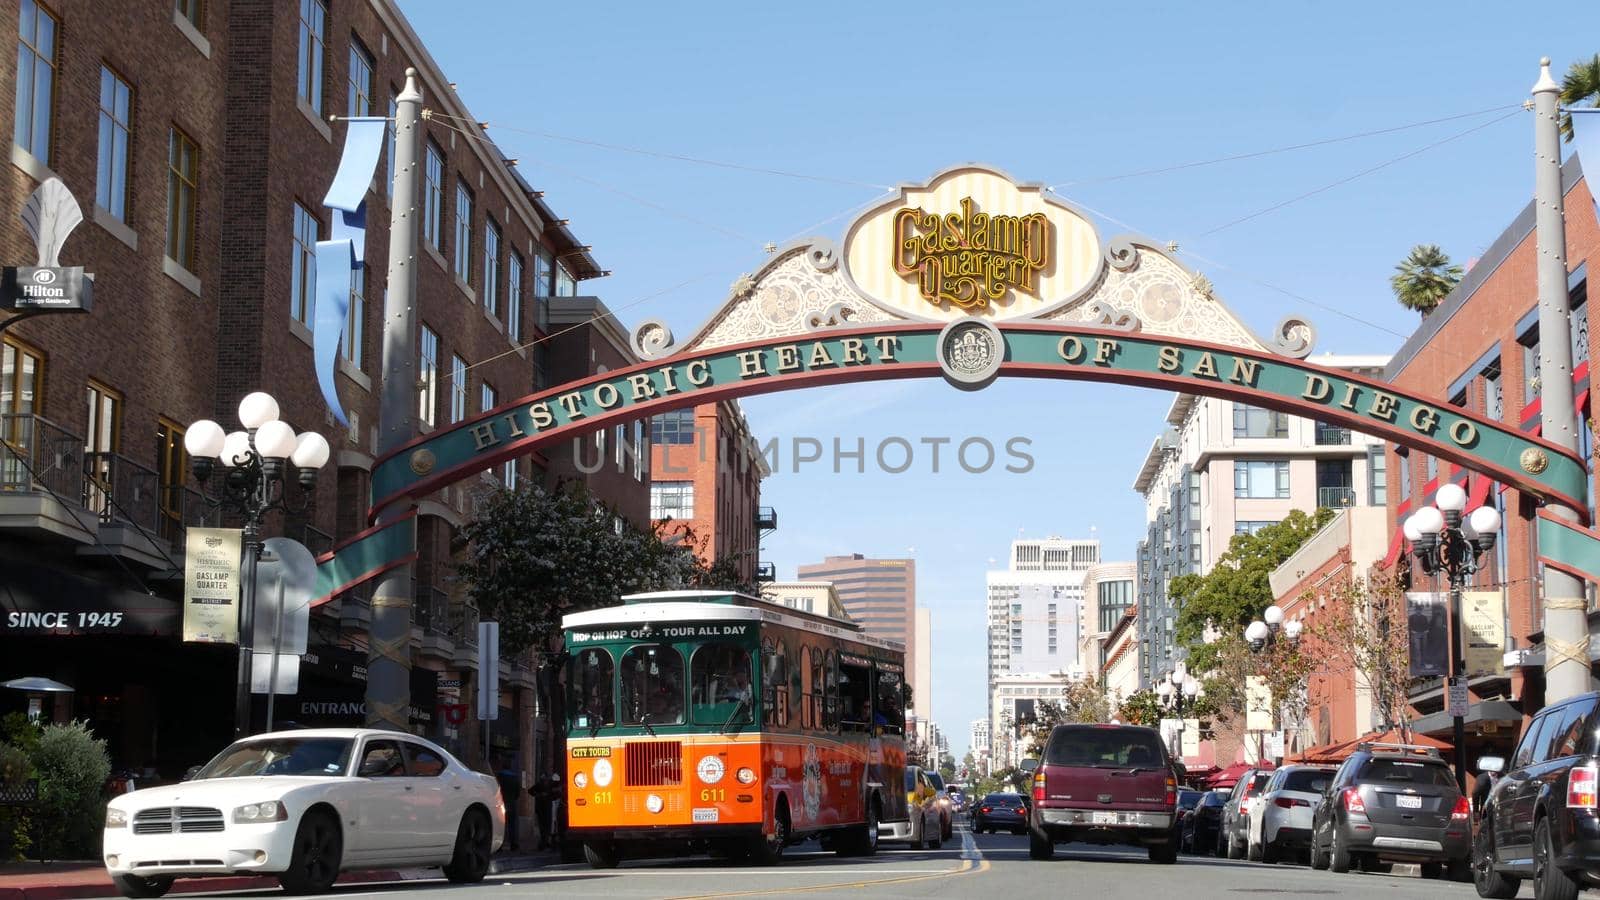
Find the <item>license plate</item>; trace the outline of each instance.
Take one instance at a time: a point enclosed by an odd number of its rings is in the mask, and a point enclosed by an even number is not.
[[[1118,823],[1119,817],[1116,812],[1094,812],[1092,815],[1092,824],[1102,824],[1113,825]]]
[[[1420,809],[1422,804],[1422,798],[1417,796],[1399,795],[1397,798],[1397,806],[1401,808]]]
[[[719,819],[719,810],[715,808],[696,808],[692,810],[692,822],[717,822]]]

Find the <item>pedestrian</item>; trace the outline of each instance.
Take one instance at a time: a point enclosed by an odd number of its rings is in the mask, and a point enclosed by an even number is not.
[[[545,775],[536,779],[533,787],[528,790],[534,798],[535,812],[539,836],[537,849],[542,850],[554,848],[552,829],[552,815],[555,797],[555,775]]]
[[[1471,793],[1471,804],[1474,821],[1481,817],[1482,812],[1496,780],[1495,773],[1488,771],[1480,771],[1475,778]]]
[[[514,850],[520,847],[517,809],[518,805],[517,800],[521,790],[521,773],[515,763],[514,755],[510,753],[500,753],[496,755],[495,773],[506,809],[506,828],[505,847]]]

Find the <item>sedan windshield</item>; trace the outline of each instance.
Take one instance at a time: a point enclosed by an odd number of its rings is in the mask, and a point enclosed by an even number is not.
[[[233,744],[212,760],[195,775],[195,779],[271,776],[341,776],[347,771],[353,747],[352,739],[322,737],[318,738],[278,738],[269,740],[245,741]]]

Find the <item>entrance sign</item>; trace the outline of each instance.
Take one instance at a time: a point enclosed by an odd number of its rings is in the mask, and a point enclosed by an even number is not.
[[[48,312],[69,312],[86,313],[92,310],[92,280],[87,279],[82,267],[8,267],[0,271],[0,310],[41,313]]]
[[[589,432],[695,404],[837,383],[938,376],[963,389],[977,389],[1001,375],[1103,381],[1234,400],[1359,431],[1451,462],[1553,504],[1585,512],[1587,473],[1576,452],[1430,396],[1407,393],[1387,383],[1308,362],[1316,331],[1303,317],[1285,317],[1263,336],[1246,325],[1216,296],[1208,278],[1179,264],[1169,249],[1138,235],[1103,236],[1085,214],[1041,185],[1020,183],[994,168],[966,164],[892,191],[847,227],[841,244],[817,236],[775,249],[757,270],[737,278],[719,309],[682,341],[661,321],[642,322],[629,339],[641,363],[524,397],[386,451],[373,467],[371,518],[498,464]],[[373,527],[321,560],[317,596],[329,597],[414,557],[414,520],[402,518]]]
[[[189,642],[238,643],[241,547],[241,530],[191,527],[186,531],[185,581],[183,627],[183,640]]]

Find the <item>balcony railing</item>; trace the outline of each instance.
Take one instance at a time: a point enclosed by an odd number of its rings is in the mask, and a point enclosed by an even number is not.
[[[426,585],[418,585],[414,594],[413,617],[414,625],[429,634],[444,635],[449,634],[449,597],[442,589]]]
[[[461,645],[471,647],[478,647],[478,626],[480,619],[479,610],[473,606],[462,604],[455,608],[453,616],[453,625],[456,642]]]
[[[83,438],[66,431],[43,417],[34,415],[8,414],[0,417],[0,490],[15,492],[51,492],[65,501],[76,502],[81,500],[84,481],[82,467],[79,462],[84,444]]]
[[[1336,509],[1355,506],[1357,502],[1356,494],[1353,488],[1340,486],[1319,486],[1317,490],[1318,506],[1327,508]]]
[[[768,506],[757,507],[755,518],[755,528],[760,531],[771,531],[776,530],[778,526],[775,508]]]
[[[1346,428],[1317,423],[1315,427],[1315,444],[1321,446],[1346,445],[1351,444],[1351,431]]]
[[[761,562],[757,564],[755,577],[757,582],[771,582],[776,580],[776,568],[775,563],[769,562]]]

